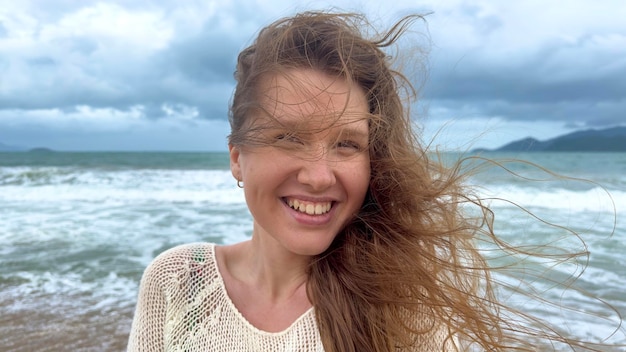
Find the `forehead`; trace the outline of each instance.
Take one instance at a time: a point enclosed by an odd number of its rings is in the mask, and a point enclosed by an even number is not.
[[[259,93],[259,103],[265,113],[282,124],[304,124],[304,127],[317,128],[326,128],[336,125],[359,125],[363,124],[367,129],[368,105],[364,92],[358,85],[349,83],[345,78],[332,76],[313,69],[294,69],[286,72],[265,77],[261,82]]]

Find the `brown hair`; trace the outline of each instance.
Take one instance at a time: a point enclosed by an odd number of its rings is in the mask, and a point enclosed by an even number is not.
[[[424,350],[443,349],[444,340],[457,336],[467,348],[472,345],[483,350],[532,350],[527,343],[516,343],[517,332],[564,341],[558,334],[525,328],[516,321],[533,319],[499,304],[495,297],[487,264],[476,248],[476,237],[484,236],[498,242],[492,231],[492,212],[464,188],[460,162],[448,168],[428,156],[413,133],[406,101],[415,91],[402,74],[392,69],[391,59],[385,52],[419,15],[404,17],[387,32],[368,40],[362,29],[370,27],[361,15],[321,12],[306,12],[276,22],[263,29],[254,43],[239,54],[236,76],[237,83],[229,118],[232,130],[228,142],[236,146],[251,142],[247,123],[251,109],[258,108],[258,87],[263,77],[296,68],[312,69],[349,80],[363,88],[369,105],[370,121],[369,151],[371,163],[371,179],[366,199],[358,215],[336,237],[330,247],[311,262],[308,283],[308,295],[314,306],[324,347],[327,352],[395,351],[404,347],[417,346]],[[479,211],[474,218],[468,215],[465,204],[473,205]],[[442,336],[437,343],[430,341],[434,336]],[[419,317],[419,321],[412,321],[411,317]]]

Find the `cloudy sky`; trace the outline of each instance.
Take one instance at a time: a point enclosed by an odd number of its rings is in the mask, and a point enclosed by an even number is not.
[[[416,24],[410,42],[425,44],[423,33],[429,35],[427,74],[416,75],[422,98],[413,110],[424,137],[447,149],[493,147],[528,136],[544,139],[580,129],[608,127],[626,123],[626,2],[620,0],[518,1],[481,0],[309,1],[268,0],[126,0],[104,1],[80,0],[0,0],[0,144],[30,148],[44,146],[60,150],[226,150],[227,111],[234,84],[232,74],[237,53],[250,42],[260,27],[278,18],[306,9],[327,9],[331,4],[343,10],[363,12],[381,28],[407,13],[430,13],[426,25]]]

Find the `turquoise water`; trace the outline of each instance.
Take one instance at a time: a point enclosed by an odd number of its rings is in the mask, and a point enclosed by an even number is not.
[[[213,153],[193,152],[89,152],[0,152],[0,167],[30,167],[34,168],[59,167],[93,169],[164,169],[168,170],[177,169],[186,170],[209,169],[228,169],[229,165],[227,154],[218,152]]]
[[[123,340],[128,332],[141,272],[155,255],[177,244],[198,241],[232,243],[248,238],[252,224],[241,190],[237,188],[228,168],[228,155],[224,153],[42,153],[0,153],[0,317],[35,317],[24,323],[25,333],[11,335],[11,322],[0,319],[0,350],[12,350],[19,339],[45,339],[47,335],[30,326],[39,318],[47,325],[58,324],[79,331],[74,350],[90,350],[86,341],[92,344],[91,350],[110,350],[110,339]],[[555,177],[535,167],[522,163],[505,163],[506,167],[518,173],[520,177],[496,167],[486,169],[469,179],[480,194],[493,200],[489,201],[496,214],[496,229],[502,238],[517,245],[553,245],[583,251],[582,243],[569,233],[543,224],[528,216],[516,206],[496,199],[506,197],[546,220],[566,226],[578,232],[590,250],[587,266],[568,264],[555,267],[546,277],[565,278],[571,275],[582,275],[575,285],[591,294],[556,288],[548,281],[536,280],[534,288],[544,297],[595,315],[583,314],[535,303],[504,291],[506,301],[554,323],[571,335],[599,341],[610,335],[617,321],[616,312],[592,299],[594,295],[609,302],[616,311],[626,316],[626,226],[622,215],[626,210],[626,154],[540,153],[534,154],[486,154],[489,158],[529,160],[556,172],[593,181],[587,182]],[[551,263],[524,263],[529,271],[544,271]],[[497,277],[504,282],[515,282],[521,274],[504,272]],[[609,338],[611,343],[626,343],[624,332]]]

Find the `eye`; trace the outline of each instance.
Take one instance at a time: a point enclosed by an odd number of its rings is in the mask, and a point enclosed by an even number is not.
[[[296,135],[292,133],[280,133],[275,136],[275,140],[278,142],[284,143],[303,144],[303,142],[301,138],[300,138]]]
[[[363,148],[360,143],[350,140],[342,140],[337,143],[337,147],[339,148],[352,150],[357,151],[361,151]]]

